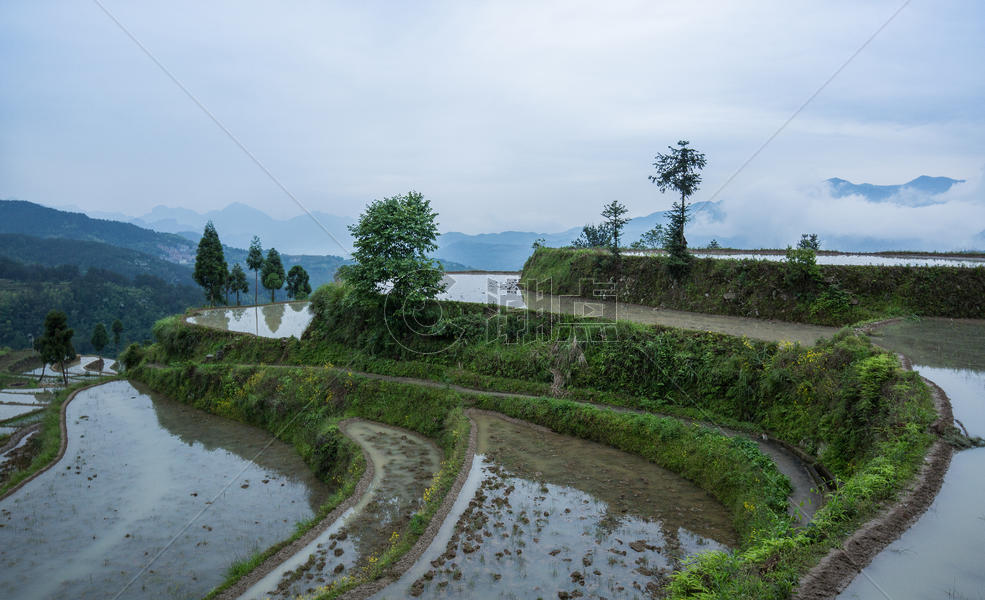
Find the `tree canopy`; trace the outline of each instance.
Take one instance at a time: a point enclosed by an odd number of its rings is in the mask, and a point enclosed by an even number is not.
[[[608,247],[612,238],[611,232],[607,223],[603,223],[598,225],[590,224],[585,224],[579,237],[572,241],[572,246],[576,248],[595,248]]]
[[[620,237],[622,229],[629,221],[624,215],[628,212],[627,208],[617,200],[614,200],[610,203],[605,205],[601,214],[606,220],[606,225],[611,237],[611,248],[613,253],[618,255],[620,247]]]
[[[245,273],[242,267],[239,263],[236,263],[231,270],[229,280],[227,284],[229,291],[230,291],[236,294],[236,303],[238,307],[240,304],[240,293],[248,293],[249,288]]]
[[[354,238],[354,264],[345,271],[345,281],[351,286],[356,299],[365,302],[378,302],[385,294],[399,311],[433,298],[443,289],[443,270],[440,264],[427,256],[437,249],[437,213],[432,210],[429,201],[416,191],[410,191],[406,195],[389,197],[372,202],[360,217],[358,223],[348,227]]]
[[[658,174],[648,176],[649,180],[655,183],[662,194],[670,189],[680,194],[680,199],[675,201],[667,215],[669,220],[664,245],[671,257],[671,265],[680,269],[685,269],[689,263],[690,256],[687,251],[687,242],[684,229],[689,217],[689,205],[687,200],[698,188],[701,182],[701,170],[706,164],[706,159],[704,154],[690,147],[688,140],[679,140],[676,147],[669,146],[669,154],[657,154],[653,164]]]
[[[298,299],[305,299],[311,292],[311,287],[308,274],[302,266],[298,265],[294,265],[288,272],[286,280],[286,292],[289,298]]]
[[[73,359],[76,355],[71,340],[74,335],[74,330],[68,327],[66,313],[56,310],[52,310],[47,313],[44,323],[44,332],[34,343],[35,349],[41,356],[44,365],[60,364],[64,383],[67,387],[67,376],[65,372],[65,361]],[[45,375],[43,368],[41,378]]]
[[[285,272],[280,255],[275,248],[270,248],[262,266],[261,273],[263,286],[271,292],[271,303],[275,302],[275,292],[283,287],[285,276]]]
[[[120,319],[115,319],[111,326],[111,328],[113,333],[114,345],[117,351],[119,350],[121,335],[124,330],[124,325]]]
[[[206,225],[198,247],[193,278],[205,291],[206,300],[213,306],[224,301],[225,283],[228,271],[219,236],[210,220]]]
[[[264,261],[262,247],[258,237],[254,236],[251,242],[247,255],[246,262],[248,269],[253,270],[255,274],[255,297],[254,304],[258,304],[258,271],[262,268]]]
[[[97,354],[101,354],[103,348],[108,344],[109,340],[108,333],[103,323],[99,321],[96,325],[93,331],[90,341]]]

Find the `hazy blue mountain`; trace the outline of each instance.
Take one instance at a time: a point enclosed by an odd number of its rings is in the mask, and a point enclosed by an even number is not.
[[[133,224],[157,231],[178,234],[197,241],[206,223],[211,220],[224,243],[235,247],[248,248],[254,234],[259,236],[265,248],[272,246],[290,254],[319,254],[344,255],[351,251],[352,241],[346,226],[354,223],[356,219],[319,212],[313,212],[319,223],[306,214],[283,220],[274,219],[262,211],[241,203],[235,202],[220,210],[214,210],[201,214],[189,209],[156,206],[149,213],[129,220]]]
[[[852,195],[859,195],[872,202],[892,202],[908,206],[923,206],[942,202],[934,197],[950,190],[953,185],[966,182],[963,180],[958,180],[946,177],[932,177],[923,175],[903,184],[891,185],[877,185],[866,183],[855,184],[846,180],[838,178],[832,178],[825,180],[835,197],[842,197]]]

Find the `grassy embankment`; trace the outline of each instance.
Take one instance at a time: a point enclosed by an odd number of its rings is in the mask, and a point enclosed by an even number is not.
[[[540,248],[527,260],[523,270],[523,285],[554,294],[591,295],[594,285],[605,282],[615,282],[620,301],[671,309],[839,326],[879,318],[915,315],[960,318],[985,318],[985,267],[920,267],[815,265],[759,260],[695,258],[689,275],[678,282],[667,270],[665,256],[625,256],[618,261],[605,251]]]
[[[262,373],[264,379],[284,376],[284,370],[268,367],[237,368],[236,363],[276,363],[310,365],[299,372],[333,373],[315,365],[352,360],[353,369],[444,380],[491,389],[548,395],[559,373],[565,398],[531,399],[458,394],[406,384],[353,379],[352,390],[332,390],[343,414],[355,414],[407,426],[401,420],[434,410],[435,403],[456,411],[467,404],[490,409],[639,454],[691,479],[716,496],[732,513],[743,543],[735,554],[710,554],[672,579],[674,597],[787,598],[799,575],[894,496],[917,469],[932,438],[926,428],[935,418],[928,392],[915,375],[901,371],[895,359],[848,331],[814,348],[764,343],[713,334],[624,324],[599,326],[588,320],[446,303],[441,323],[429,337],[406,335],[397,342],[388,336],[378,311],[350,306],[343,288],[327,285],[312,297],[316,318],[303,340],[268,340],[196,327],[173,317],[157,324],[157,346],[128,352],[128,360],[171,364],[172,384],[156,386],[176,397],[194,398],[206,408],[221,413],[220,403],[249,387],[247,373]],[[703,428],[652,415],[624,414],[580,404],[576,400],[622,404],[653,412],[699,415],[704,419],[745,423],[748,429],[766,430],[818,457],[841,479],[841,486],[807,529],[792,529],[783,509],[787,483],[750,443],[722,438]],[[198,363],[205,354],[222,355],[221,364],[204,366]],[[207,373],[211,384],[192,389],[183,387]],[[372,412],[358,407],[375,405],[383,395],[393,398]],[[149,381],[156,372],[146,367],[135,371]],[[579,341],[573,350],[569,338],[575,330]],[[401,397],[415,398],[411,404],[398,402]],[[249,419],[249,412],[230,414]]]

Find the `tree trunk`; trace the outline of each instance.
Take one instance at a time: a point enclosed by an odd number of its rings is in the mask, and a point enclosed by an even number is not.
[[[43,362],[42,371],[41,375],[40,375],[38,383],[40,384],[42,382],[47,364],[46,362]]]
[[[258,270],[255,270],[255,299],[254,304],[257,305],[258,303]]]
[[[61,360],[60,362],[63,379],[63,382],[66,388],[68,386],[67,377],[64,360]]]
[[[686,207],[685,201],[686,197],[682,191],[680,216],[681,220],[681,228],[680,233],[681,239],[680,241],[682,249],[686,249],[687,244],[684,231],[685,227]]]
[[[275,291],[277,291],[273,288],[271,288],[271,303],[274,303],[275,301]]]

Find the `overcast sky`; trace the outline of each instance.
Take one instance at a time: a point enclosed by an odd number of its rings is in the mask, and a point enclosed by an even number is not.
[[[309,209],[355,217],[369,200],[416,189],[432,200],[444,231],[562,230],[597,218],[602,203],[618,198],[637,216],[665,209],[672,201],[647,181],[654,155],[682,138],[707,154],[704,182],[694,200],[707,200],[903,4],[899,1],[803,2],[644,2],[184,2],[136,3],[101,0],[109,11]],[[985,5],[976,0],[930,2],[912,1],[721,193],[732,227],[782,227],[793,232],[848,227],[906,227],[945,243],[985,228],[981,180],[985,157]],[[0,3],[0,197],[140,215],[159,203],[204,211],[240,201],[284,219],[302,212],[92,1]],[[829,176],[881,184],[902,183],[923,173],[970,180],[950,206],[921,211],[854,201],[830,202],[815,185]]]

